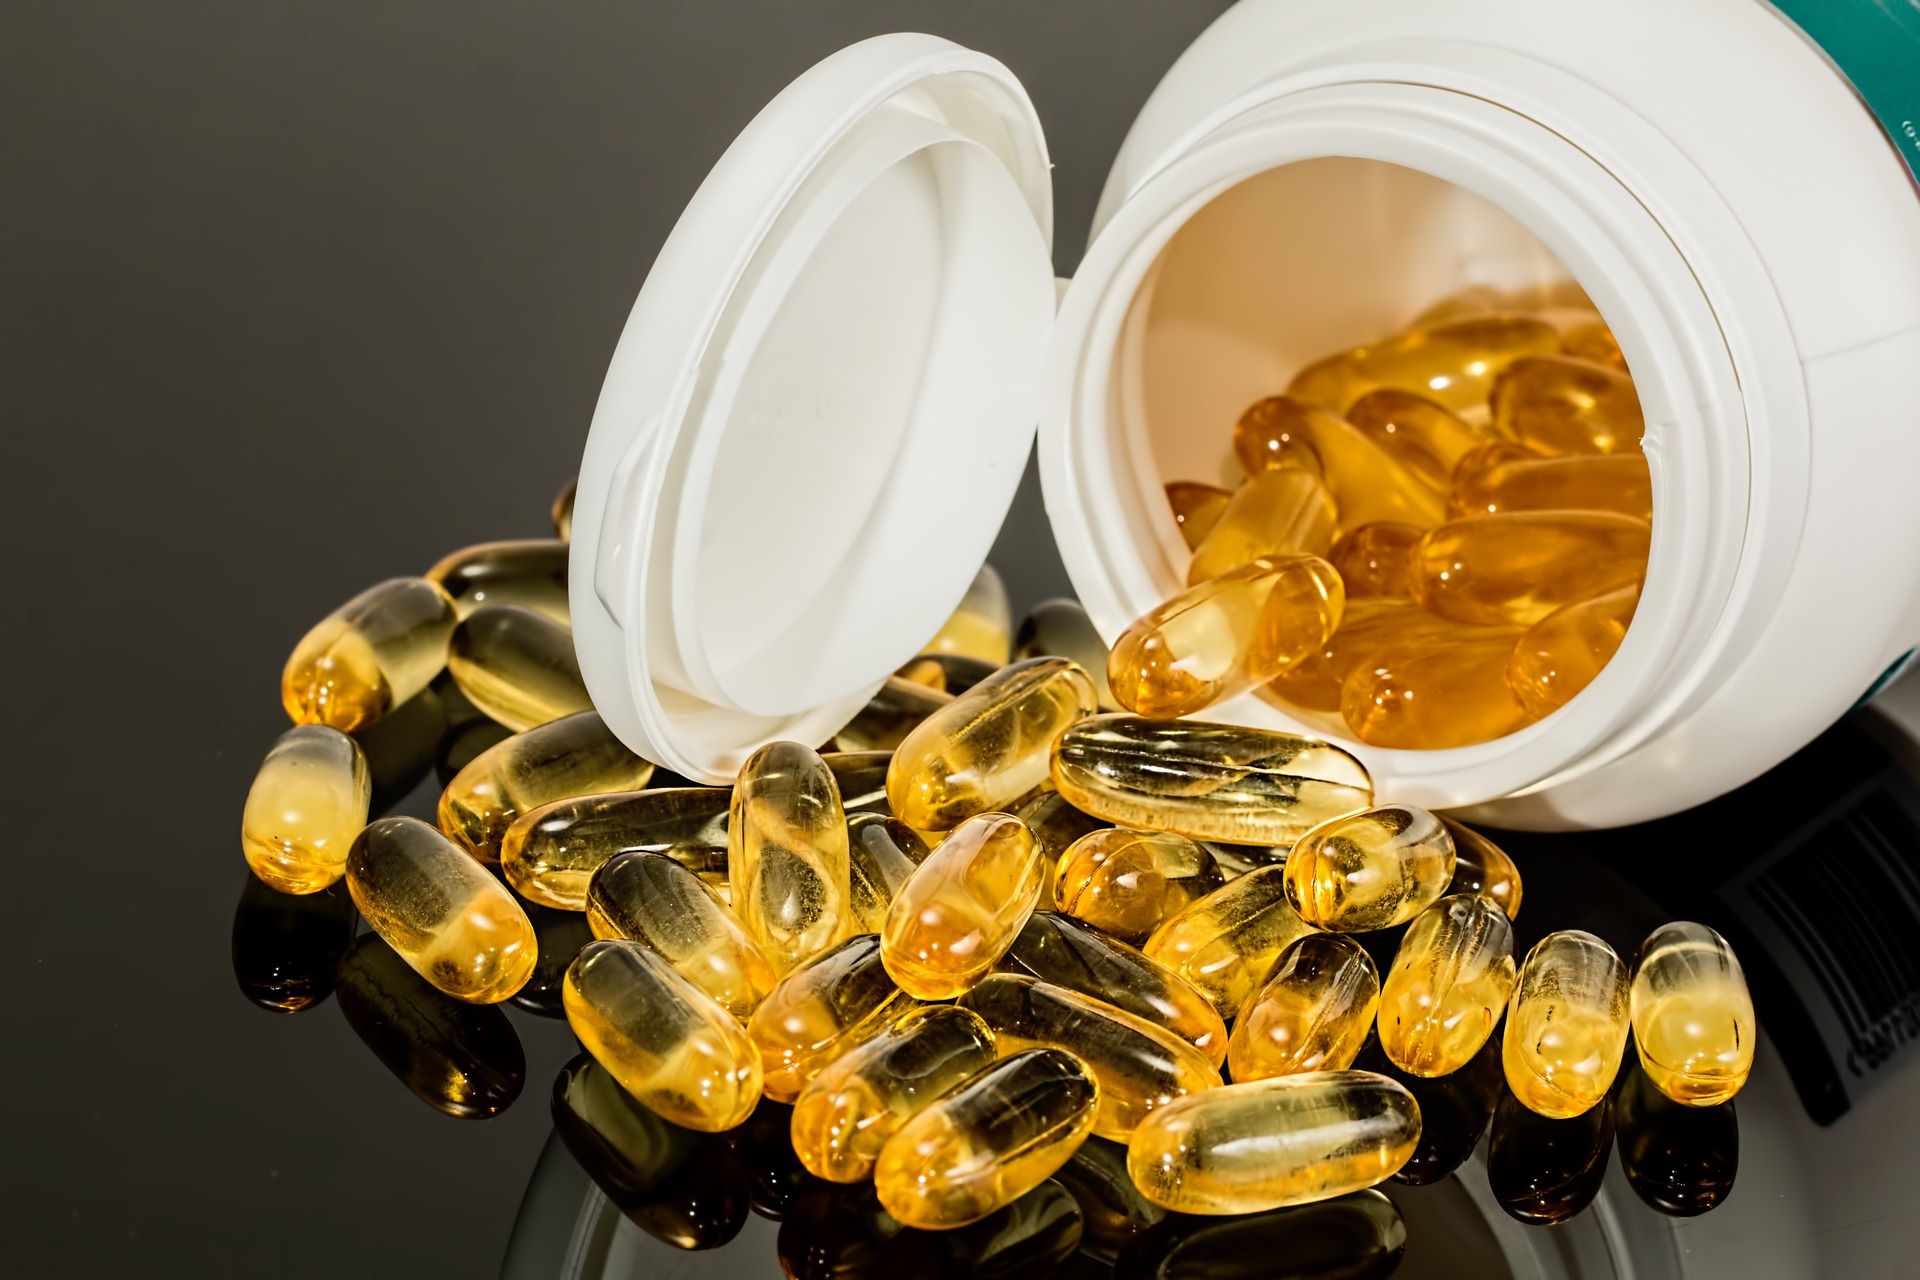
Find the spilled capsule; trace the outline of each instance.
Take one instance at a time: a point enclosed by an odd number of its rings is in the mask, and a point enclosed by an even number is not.
[[[1051,598],[1036,604],[1023,618],[1016,633],[1013,658],[1017,660],[1046,656],[1066,657],[1079,665],[1095,682],[1099,706],[1108,709],[1117,708],[1106,681],[1109,648],[1078,601],[1070,598]]]
[[[1455,856],[1451,836],[1435,814],[1415,807],[1391,805],[1333,818],[1305,833],[1294,845],[1284,869],[1289,903],[1306,923],[1337,932],[1360,932],[1388,928],[1413,918],[1441,896],[1455,871]]]
[[[1017,818],[997,813],[974,816],[953,830],[915,870],[891,905],[881,935],[881,954],[887,971],[904,992],[923,1000],[953,999],[974,985],[999,961],[1032,914],[1041,894],[1044,869],[1034,837]]]
[[[1054,897],[1055,877],[1059,864],[1075,841],[1097,830],[1105,829],[1108,824],[1077,809],[1048,784],[1012,808],[1012,814],[1026,824],[1040,846],[1042,859],[1048,872],[1044,877],[1039,910],[1054,910],[1058,905]]]
[[[472,611],[455,629],[448,648],[447,667],[462,692],[488,717],[515,730],[523,731],[568,715],[593,709],[575,657],[571,629],[540,612],[509,605],[490,605]]]
[[[500,844],[503,875],[518,893],[532,901],[564,910],[585,910],[590,877],[614,855],[632,851],[661,852],[685,866],[726,896],[727,886],[727,822],[731,793],[727,788],[705,787],[620,791],[557,800],[526,811],[508,829]]]
[[[451,553],[433,566],[425,576],[446,590],[461,618],[486,605],[512,605],[536,611],[561,624],[570,625],[568,590],[568,544],[562,539],[534,539],[484,543]]]
[[[849,816],[850,902],[854,933],[880,933],[891,905],[914,872],[931,852],[925,841],[907,825],[894,818],[872,813],[856,813]]]
[[[1447,894],[1471,893],[1488,898],[1501,908],[1510,920],[1517,917],[1522,901],[1523,885],[1519,870],[1507,854],[1483,834],[1443,815],[1442,820],[1453,839],[1456,855],[1454,877],[1447,889]]]
[[[1690,922],[1671,922],[1654,931],[1643,943],[1636,962],[1630,993],[1632,1024],[1640,1062],[1653,1084],[1667,1097],[1690,1106],[1711,1106],[1730,1100],[1745,1084],[1753,1064],[1756,1029],[1754,1009],[1741,965],[1725,938],[1707,926]]]
[[[366,727],[425,687],[447,663],[449,641],[458,620],[452,601],[439,585],[422,578],[396,578],[380,583],[354,597],[309,630],[297,644],[284,669],[281,684],[283,706],[295,724],[322,724],[347,732]]]
[[[850,722],[835,734],[834,745],[839,751],[893,751],[912,729],[954,699],[946,690],[895,675],[889,678]]]
[[[1074,842],[1061,858],[1054,874],[1053,898],[1059,909],[1113,936],[1134,943],[1142,942],[1161,922],[1222,885],[1225,879],[1211,854],[1195,842],[1173,833],[1140,831],[1119,827],[1096,830]]]
[[[1422,1077],[1443,1076],[1461,1069],[1478,1054],[1505,1010],[1517,977],[1509,919],[1492,900],[1469,893],[1442,898],[1414,920],[1401,940],[1383,990],[1379,1012],[1379,1037],[1385,1053],[1398,1068]]]
[[[1357,942],[1337,934],[1311,933],[1297,939],[1282,953],[1271,975],[1240,1009],[1228,1047],[1229,1072],[1236,1083],[1313,1071],[1342,1070],[1351,1066],[1366,1039],[1379,999],[1380,983],[1371,959]]]
[[[299,725],[281,735],[263,761],[248,792],[242,819],[242,848],[249,866],[261,881],[284,894],[309,894],[323,890],[344,876],[349,846],[367,822],[372,789],[367,761],[358,744],[344,733],[324,725]]]
[[[1287,900],[1284,863],[1257,867],[1196,902],[1160,925],[1144,946],[1145,954],[1172,970],[1204,994],[1223,1018],[1234,1017],[1269,974],[1286,948],[1315,929],[1300,918]]]
[[[780,741],[758,749],[742,766],[733,790],[728,821],[728,868],[732,907],[778,972],[785,973],[819,955],[851,936],[852,921],[847,822],[835,776],[818,754],[801,744]]]
[[[775,973],[756,942],[711,886],[664,853],[638,851],[618,854],[593,873],[586,899],[586,921],[596,939],[628,939],[646,945],[736,1019],[744,1023],[776,983]]]
[[[918,1005],[916,1001],[898,988],[883,966],[878,937],[860,934],[783,976],[755,1011],[746,1028],[764,1063],[766,1095],[778,1102],[791,1103],[819,1071],[849,1049],[876,1034]]]
[[[1585,931],[1565,930],[1546,935],[1527,955],[1508,1006],[1503,1044],[1503,1066],[1510,1091],[1525,1107],[1549,1119],[1564,1119],[1586,1113],[1604,1100],[1619,1068],[1630,1025],[1628,974],[1624,965],[1606,942]]]
[[[597,712],[587,711],[570,715],[515,735],[478,754],[442,791],[437,814],[439,828],[482,862],[499,862],[506,832],[522,814],[555,800],[598,793],[643,789],[654,773],[654,765],[634,754],[608,728]],[[577,909],[576,904],[529,895],[547,905]]]

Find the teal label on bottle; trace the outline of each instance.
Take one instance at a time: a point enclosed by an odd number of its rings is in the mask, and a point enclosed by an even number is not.
[[[1914,176],[1920,183],[1920,0],[1771,0],[1772,5],[1810,37],[1848,78],[1861,98],[1878,118]]]

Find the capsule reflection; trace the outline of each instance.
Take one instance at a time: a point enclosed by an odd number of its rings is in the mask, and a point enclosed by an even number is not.
[[[1370,1041],[1354,1064],[1358,1068],[1384,1075],[1406,1088],[1419,1104],[1422,1120],[1422,1133],[1413,1153],[1392,1180],[1417,1187],[1438,1183],[1466,1163],[1484,1134],[1503,1089],[1498,1037],[1490,1037],[1467,1065],[1447,1076],[1427,1078],[1403,1072],[1388,1059],[1377,1041]]]
[[[1392,1274],[1401,1261],[1408,1232],[1398,1210],[1386,1196],[1371,1188],[1327,1201],[1227,1219],[1174,1216],[1140,1235],[1115,1259],[1114,1280],[1169,1280],[1191,1277],[1213,1280],[1372,1280]]]
[[[596,938],[582,913],[557,909],[523,901],[522,906],[534,928],[537,944],[537,954],[533,970],[526,983],[509,1001],[542,1017],[564,1019],[562,988],[566,970],[580,950]]]
[[[236,980],[243,994],[259,1007],[282,1012],[299,1012],[322,1003],[333,990],[339,962],[353,940],[357,915],[344,885],[336,884],[317,893],[298,895],[281,893],[249,874],[235,911],[232,929],[232,962]]]
[[[1694,1216],[1717,1207],[1731,1191],[1739,1162],[1739,1129],[1732,1101],[1706,1107],[1679,1103],[1665,1095],[1648,1074],[1637,1066],[1629,1067],[1614,1102],[1619,1154],[1628,1183],[1643,1202],[1660,1212],[1677,1217]]]
[[[1089,1137],[1067,1163],[1054,1173],[1054,1180],[1064,1186],[1079,1204],[1084,1224],[1080,1252],[1111,1265],[1134,1239],[1167,1217],[1166,1211],[1145,1198],[1133,1184],[1126,1168],[1126,1148],[1120,1144],[1100,1137]]]
[[[818,1188],[805,1194],[782,1223],[777,1246],[781,1268],[791,1280],[1032,1280],[1056,1275],[1082,1242],[1082,1222],[1076,1201],[1059,1183],[1049,1180],[982,1220],[957,1229],[935,1232],[908,1229],[885,1211],[870,1188]]]
[[[1607,1100],[1568,1120],[1551,1119],[1533,1112],[1509,1091],[1502,1094],[1492,1120],[1488,1167],[1489,1184],[1497,1202],[1514,1219],[1532,1225],[1558,1224],[1571,1219],[1590,1204],[1602,1185],[1613,1138],[1613,1108]]]

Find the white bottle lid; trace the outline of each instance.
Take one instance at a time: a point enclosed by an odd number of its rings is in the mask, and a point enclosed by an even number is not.
[[[1031,444],[1054,305],[1049,167],[1039,121],[1021,85],[999,61],[932,36],[896,33],[859,43],[817,64],[776,97],[731,145],[694,196],[655,260],[616,348],[592,423],[575,502],[570,577],[575,644],[587,687],[608,725],[639,754],[692,779],[727,782],[753,748],[776,739],[820,743],[848,720],[894,669],[917,652],[961,599],[1007,514]]]

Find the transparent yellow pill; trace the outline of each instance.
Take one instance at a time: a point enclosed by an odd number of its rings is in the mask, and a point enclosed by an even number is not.
[[[1234,1017],[1270,974],[1285,948],[1315,929],[1300,918],[1288,902],[1284,863],[1255,868],[1194,903],[1161,925],[1146,942],[1144,952],[1198,989],[1224,1019]]]
[[[1316,470],[1333,501],[1342,530],[1377,522],[1401,522],[1426,527],[1442,521],[1445,515],[1444,489],[1430,484],[1335,412],[1287,395],[1262,399],[1242,414],[1234,429],[1235,452],[1250,477],[1271,469],[1298,469],[1293,457],[1303,450],[1318,462]]]
[[[995,1061],[996,1051],[991,1031],[974,1013],[950,1005],[916,1010],[828,1065],[805,1087],[795,1104],[791,1124],[792,1146],[809,1172],[833,1182],[856,1182],[870,1175],[886,1141],[912,1116]]]
[[[1508,1006],[1503,1043],[1503,1066],[1510,1091],[1530,1110],[1553,1120],[1579,1116],[1603,1101],[1618,1071],[1630,1026],[1628,971],[1606,942],[1581,930],[1563,930],[1545,936],[1527,955]]]
[[[1060,736],[1053,753],[1052,776],[1059,793],[1084,812],[1136,829],[1171,831],[1194,839],[1282,847],[1324,820],[1371,804],[1371,778],[1356,759],[1339,747],[1295,735],[1206,722],[1103,715],[1079,722]]]
[[[568,483],[556,496],[551,506],[551,517],[557,539],[570,540],[577,485],[577,478]]]
[[[922,649],[923,653],[967,656],[998,666],[1006,663],[1010,657],[1012,622],[1011,607],[1004,583],[990,564],[982,566],[960,603],[940,630]]]
[[[1443,815],[1442,819],[1454,841],[1456,856],[1454,876],[1446,894],[1470,893],[1488,898],[1501,908],[1510,920],[1518,917],[1524,887],[1519,870],[1507,854],[1483,834]]]
[[[875,1034],[918,1005],[916,1001],[898,988],[882,964],[879,937],[859,934],[783,977],[748,1022],[748,1032],[759,1050],[765,1070],[764,1090],[774,1101],[791,1103],[815,1074],[847,1050]]]
[[[1629,372],[1627,362],[1615,336],[1607,325],[1595,313],[1591,313],[1592,318],[1579,322],[1561,325],[1563,354],[1608,368],[1623,375]]]
[[[1342,1070],[1351,1066],[1366,1040],[1379,1000],[1380,984],[1372,960],[1358,943],[1341,935],[1314,933],[1297,939],[1283,951],[1271,975],[1247,1001],[1238,1014],[1228,1048],[1229,1072],[1236,1083],[1314,1071]]]
[[[1307,923],[1336,932],[1360,932],[1388,928],[1416,917],[1441,896],[1454,874],[1455,856],[1451,835],[1434,813],[1411,806],[1390,805],[1333,818],[1309,831],[1295,843],[1284,868],[1289,903]]]
[[[762,1068],[756,1049],[738,1023],[656,952],[627,940],[598,940],[583,948],[567,972],[562,994],[568,1023],[585,1047],[635,1098],[673,1123],[704,1132],[719,1132],[743,1123],[760,1099]]]
[[[1651,532],[1646,522],[1606,512],[1551,511],[1502,514],[1457,520],[1429,531],[1410,555],[1410,584],[1415,600],[1430,612],[1459,622],[1486,625],[1532,625],[1566,604],[1591,599],[1638,583],[1645,575]]]
[[[508,882],[525,898],[557,909],[584,911],[589,882],[594,872],[617,854],[632,851],[662,852],[691,870],[727,897],[727,823],[731,792],[725,788],[661,788],[588,795],[551,802],[521,814],[501,840],[501,865]]]
[[[1189,549],[1196,549],[1224,511],[1232,496],[1229,491],[1215,486],[1196,482],[1174,481],[1164,487],[1175,521]]]
[[[1349,407],[1344,416],[1359,431],[1380,446],[1429,486],[1444,493],[1449,486],[1453,469],[1463,456],[1489,441],[1489,435],[1428,398],[1408,391],[1386,388],[1364,394]]]
[[[1036,604],[1021,621],[1015,637],[1014,660],[1048,656],[1064,657],[1076,662],[1094,681],[1099,704],[1104,709],[1118,709],[1106,681],[1109,648],[1078,601],[1065,598],[1052,598]]]
[[[919,682],[896,675],[890,677],[853,719],[834,735],[834,747],[840,751],[892,751],[905,739],[909,732],[932,714],[953,701],[953,695]]]
[[[1666,1097],[1690,1106],[1712,1106],[1729,1100],[1743,1087],[1752,1069],[1756,1032],[1755,1012],[1741,965],[1727,941],[1710,927],[1690,922],[1672,922],[1655,931],[1643,943],[1636,962],[1630,998],[1634,1036],[1641,1064],[1651,1081]]]
[[[822,759],[833,774],[839,788],[844,810],[849,814],[860,812],[891,813],[885,790],[887,777],[893,754],[889,751],[834,752],[822,753]]]
[[[425,576],[445,588],[462,618],[487,605],[512,605],[539,612],[561,624],[571,626],[568,593],[568,545],[564,538],[488,542],[453,552],[434,565]]]
[[[1605,366],[1554,354],[1516,361],[1501,374],[1491,391],[1490,402],[1495,430],[1506,438],[1548,455],[1621,453],[1639,451],[1644,430],[1644,416],[1631,377]]]
[[[880,933],[892,903],[922,861],[932,852],[919,834],[897,819],[874,813],[860,813],[849,816],[850,900],[854,933]]]
[[[1224,877],[1210,853],[1192,840],[1170,833],[1107,827],[1080,838],[1066,852],[1055,869],[1053,898],[1059,909],[1107,933],[1130,942],[1142,941],[1164,920],[1224,884]]]
[[[1195,546],[1186,581],[1190,586],[1214,579],[1259,557],[1304,554],[1325,558],[1332,547],[1338,516],[1333,498],[1317,475],[1293,468],[1257,472],[1238,489],[1203,539]]]
[[[1650,522],[1653,512],[1650,472],[1645,458],[1636,453],[1526,458],[1504,461],[1481,468],[1455,482],[1449,500],[1449,514],[1455,518],[1537,510],[1600,510]]]
[[[423,578],[395,578],[360,593],[309,630],[297,644],[284,669],[281,684],[282,703],[295,724],[324,724],[348,733],[367,726],[424,688],[447,664],[449,640],[458,621],[452,601],[438,585]]]
[[[1468,452],[1455,466],[1451,480],[1454,490],[1458,490],[1489,469],[1511,462],[1545,458],[1543,454],[1510,441],[1497,439]]]
[[[1558,352],[1561,337],[1552,325],[1530,316],[1509,313],[1468,317],[1415,328],[1385,341],[1335,354],[1306,367],[1288,383],[1287,394],[1337,413],[1343,412],[1365,393],[1384,386],[1415,392],[1458,414],[1473,411],[1485,403],[1497,377],[1519,358]]]
[[[1386,1055],[1398,1068],[1423,1078],[1446,1075],[1464,1068],[1481,1049],[1501,1017],[1514,988],[1516,976],[1511,927],[1508,918],[1491,899],[1468,893],[1443,897],[1414,920],[1402,938],[1385,983],[1378,1016],[1379,1037]]]
[[[757,943],[709,884],[663,853],[635,851],[616,855],[593,874],[586,900],[586,921],[596,939],[626,939],[641,943],[660,956],[737,1020],[744,1023],[775,985],[776,975]]]
[[[348,849],[367,821],[372,788],[366,759],[356,741],[339,731],[323,725],[300,725],[281,735],[264,759],[249,790],[242,816],[242,847],[249,866],[261,881],[286,894],[308,894],[322,891],[345,875]]]
[[[1062,858],[1075,841],[1096,830],[1104,829],[1108,824],[1073,807],[1047,783],[1012,808],[1012,814],[1026,824],[1039,844],[1045,871],[1039,909],[1052,910],[1058,906],[1054,896],[1055,872]]]
[[[391,817],[373,821],[354,841],[347,860],[347,883],[355,904],[365,921],[416,971],[444,993],[478,1004],[496,1003],[514,995],[527,980],[536,961],[537,943],[532,924],[511,893],[478,863],[434,828],[413,818]]]
[[[780,974],[822,954],[851,935],[853,923],[847,826],[836,777],[819,755],[801,744],[784,742],[761,747],[743,764],[733,791],[728,828],[728,865],[732,907]]]
[[[983,814],[966,820],[943,840],[916,869],[890,907],[881,935],[883,961],[894,980],[907,993],[923,1000],[954,999],[991,970],[1018,934],[1039,901],[1044,870],[1036,842],[1020,820],[1004,814]]]
[[[498,862],[506,832],[524,814],[558,799],[645,788],[654,771],[654,765],[631,752],[611,731],[595,711],[566,716],[515,735],[482,752],[451,780],[440,797],[437,815],[439,828],[482,862]],[[535,893],[527,895],[550,906],[578,909],[577,901],[552,901]]]
[[[1403,599],[1410,597],[1409,560],[1412,549],[1424,535],[1424,529],[1404,524],[1380,523],[1360,526],[1346,534],[1332,550],[1330,561],[1341,580],[1349,599],[1380,598]]]
[[[1507,681],[1531,715],[1544,716],[1564,705],[1585,688],[1611,660],[1626,636],[1638,603],[1640,588],[1635,585],[1591,599],[1563,606],[1530,627],[1515,644],[1507,666]]]
[[[574,653],[571,629],[538,612],[512,606],[487,606],[470,613],[453,633],[446,663],[461,691],[488,717],[519,732],[592,707]]]
[[[1507,682],[1507,665],[1521,632],[1516,628],[1454,626],[1427,632],[1410,629],[1405,640],[1379,641],[1356,662],[1341,685],[1340,709],[1348,727],[1363,743],[1397,749],[1445,749],[1488,741],[1518,730],[1534,719]]]
[[[1231,1085],[1176,1101],[1144,1120],[1129,1146],[1128,1167],[1137,1187],[1153,1202],[1178,1213],[1241,1214],[1324,1200],[1375,1185],[1394,1174],[1412,1154],[1422,1130],[1418,1106],[1405,1088],[1383,1076],[1361,1071],[1324,1071],[1282,1076]]]
[[[1405,599],[1348,598],[1341,625],[1319,651],[1288,668],[1256,693],[1264,700],[1284,708],[1340,712],[1343,682],[1362,661],[1379,649],[1413,647],[1421,651],[1445,647],[1451,639],[1474,633],[1469,629],[1436,617]]]
[[[1063,729],[1097,710],[1097,697],[1090,676],[1068,659],[1047,656],[1013,664],[987,678],[918,725],[896,749],[887,773],[886,796],[895,816],[920,831],[949,831],[966,818],[1012,805],[1046,780],[1050,750]]]

